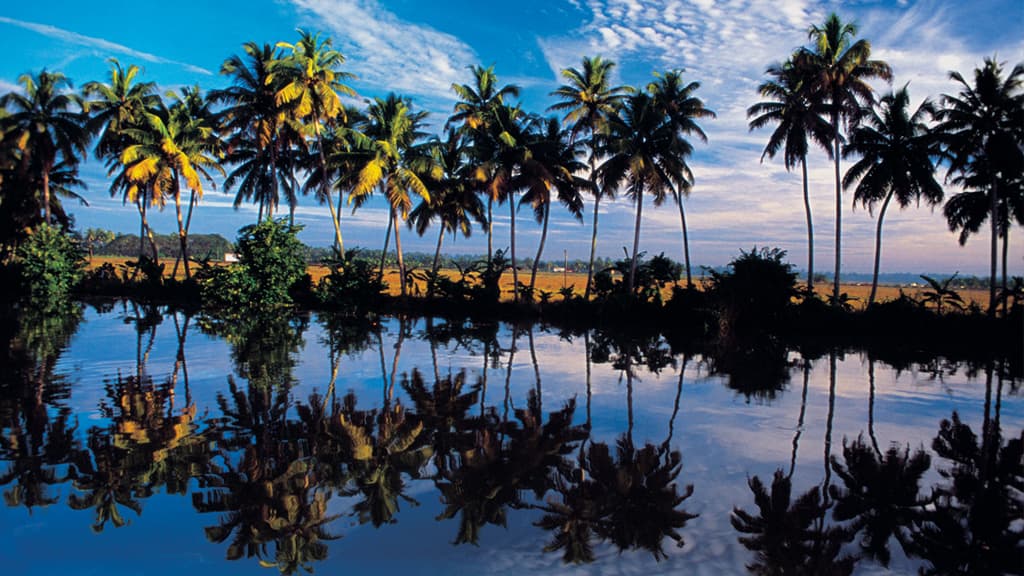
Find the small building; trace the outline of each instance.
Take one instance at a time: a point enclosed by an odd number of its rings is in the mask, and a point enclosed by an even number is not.
[[[238,254],[234,253],[224,253],[223,261],[227,263],[235,263],[239,262]]]

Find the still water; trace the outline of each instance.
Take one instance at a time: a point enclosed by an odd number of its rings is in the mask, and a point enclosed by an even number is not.
[[[1024,407],[1017,380],[1000,361],[972,366],[935,359],[895,367],[853,350],[808,356],[784,350],[768,366],[722,374],[723,358],[653,337],[597,332],[566,334],[536,326],[389,318],[366,324],[309,314],[219,322],[157,307],[118,302],[23,320],[2,329],[9,348],[0,373],[0,559],[4,574],[245,574],[251,573],[400,574],[569,574],[918,573],[1020,573],[1024,564],[1024,464],[1021,450]]]

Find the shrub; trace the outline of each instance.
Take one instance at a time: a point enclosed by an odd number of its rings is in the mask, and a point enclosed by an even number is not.
[[[327,306],[342,308],[359,308],[373,305],[378,302],[386,287],[378,271],[370,261],[355,258],[355,251],[350,251],[344,260],[336,260],[327,262],[331,270],[329,274],[321,279],[317,287],[316,294],[319,301]]]
[[[81,279],[85,264],[85,256],[78,242],[71,236],[58,227],[43,223],[39,225],[15,251],[15,265],[22,294],[35,301],[53,303],[64,299]]]
[[[221,267],[204,263],[197,274],[204,306],[214,308],[236,308],[245,307],[262,308],[291,303],[290,288],[304,278],[306,266],[301,243],[296,236],[301,226],[293,226],[282,220],[263,220],[259,224],[242,227],[237,240],[238,265]]]
[[[759,250],[755,247],[749,252],[743,252],[728,265],[726,271],[720,272],[709,270],[710,278],[708,289],[709,296],[717,306],[720,316],[720,336],[750,335],[765,330],[770,331],[778,326],[793,297],[797,294],[796,286],[797,276],[791,265],[783,261],[786,251],[776,248],[763,248]]]

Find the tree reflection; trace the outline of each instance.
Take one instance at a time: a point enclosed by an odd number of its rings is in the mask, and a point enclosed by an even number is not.
[[[931,447],[939,456],[951,462],[952,467],[938,470],[947,483],[938,487],[936,503],[924,511],[922,519],[913,536],[913,551],[927,560],[929,565],[921,570],[925,574],[986,574],[1019,573],[1024,565],[1024,528],[1020,525],[1024,514],[1024,504],[1020,496],[1024,491],[1024,432],[1004,443],[998,424],[988,421],[980,441],[971,428],[960,420],[955,411],[950,420],[943,420]]]
[[[880,455],[859,436],[855,441],[849,444],[843,441],[843,461],[832,456],[832,468],[844,484],[830,486],[830,494],[835,501],[834,519],[842,522],[853,520],[848,529],[861,534],[860,548],[869,556],[887,567],[890,560],[889,540],[894,537],[904,549],[908,549],[909,535],[912,524],[920,519],[923,507],[932,500],[919,495],[919,484],[923,474],[930,468],[931,459],[921,448],[910,454],[909,446],[901,449],[897,444]]]
[[[841,527],[826,525],[824,520],[829,506],[823,501],[819,487],[815,486],[792,501],[792,480],[780,469],[775,472],[770,490],[756,475],[747,481],[757,508],[756,512],[748,512],[738,507],[734,508],[730,521],[735,529],[746,536],[739,537],[739,543],[756,554],[755,561],[746,567],[751,573],[761,575],[796,575],[851,574],[856,558],[840,553],[843,546],[853,536]]]

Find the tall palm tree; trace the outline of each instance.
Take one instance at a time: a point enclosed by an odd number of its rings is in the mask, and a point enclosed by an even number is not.
[[[21,154],[21,169],[27,178],[30,167],[34,164],[41,187],[42,196],[41,203],[45,223],[51,223],[51,200],[50,180],[51,172],[58,163],[74,164],[86,156],[89,134],[86,128],[86,118],[82,111],[83,103],[79,96],[69,91],[72,83],[60,72],[49,72],[44,69],[36,75],[24,74],[17,78],[25,93],[9,92],[0,98],[0,108],[5,108],[9,114],[3,119],[3,132],[13,135]]]
[[[401,294],[406,296],[406,282],[398,219],[408,220],[412,204],[410,193],[414,193],[426,201],[430,201],[430,192],[420,175],[425,164],[429,163],[429,157],[415,147],[425,135],[421,128],[427,115],[425,111],[414,112],[408,99],[391,93],[384,99],[378,98],[368,107],[363,139],[368,139],[372,154],[360,170],[357,183],[350,196],[350,202],[355,198],[365,198],[380,186],[388,202],[390,223],[394,230],[395,242],[399,269]]]
[[[836,202],[835,243],[835,264],[832,300],[835,305],[839,304],[841,261],[841,239],[842,193],[840,170],[840,144],[842,139],[840,124],[845,121],[848,128],[858,120],[859,111],[865,106],[874,102],[873,91],[867,80],[878,78],[889,81],[892,75],[890,66],[882,60],[871,60],[871,43],[865,39],[854,40],[859,30],[855,23],[843,22],[838,15],[832,12],[821,26],[815,25],[809,29],[808,36],[814,47],[801,49],[796,56],[798,65],[808,77],[810,90],[815,104],[827,104],[831,120]]]
[[[533,263],[530,282],[530,294],[534,290],[537,271],[545,245],[552,201],[557,200],[578,220],[582,219],[583,201],[581,191],[589,186],[588,182],[577,174],[583,170],[584,164],[578,160],[579,146],[572,141],[562,129],[557,119],[552,118],[547,121],[543,131],[532,136],[527,146],[528,154],[512,184],[513,188],[525,190],[520,204],[531,204],[536,220],[542,224],[542,234]]]
[[[1019,179],[1024,168],[1024,155],[1020,149],[1024,140],[1024,89],[1024,65],[1017,64],[1004,79],[1003,65],[992,59],[986,59],[983,66],[974,70],[973,85],[968,83],[959,72],[951,72],[949,77],[961,86],[958,96],[943,95],[937,117],[940,124],[935,128],[943,142],[944,153],[949,163],[947,179],[958,173],[955,181],[977,190],[988,189],[989,213],[991,228],[991,254],[989,315],[994,315],[996,306],[996,283],[997,239],[1000,224],[999,211],[1000,189]],[[957,221],[948,212],[946,216],[952,228]]]
[[[890,201],[895,198],[900,208],[906,208],[911,202],[924,200],[931,207],[943,200],[943,189],[935,178],[935,168],[932,158],[937,152],[933,137],[925,121],[925,116],[935,112],[927,99],[912,114],[909,109],[909,94],[905,85],[901,90],[883,96],[878,107],[872,107],[863,111],[866,121],[854,129],[843,155],[859,154],[861,158],[846,173],[843,184],[848,189],[856,183],[854,202],[859,202],[870,210],[877,202],[881,201],[876,231],[872,287],[868,301],[869,306],[874,302],[877,290],[881,245],[881,235],[883,220]]]
[[[476,193],[474,180],[470,173],[472,167],[467,161],[468,149],[466,145],[467,139],[449,127],[445,141],[433,139],[428,146],[432,162],[439,170],[436,178],[428,178],[425,183],[430,191],[430,199],[421,201],[409,214],[408,223],[421,237],[434,219],[438,220],[439,226],[438,238],[431,269],[431,281],[427,288],[427,295],[431,297],[436,282],[440,260],[440,252],[445,234],[450,232],[453,236],[460,232],[467,238],[471,235],[473,220],[485,229],[487,225],[483,203]]]
[[[459,131],[470,137],[474,149],[481,145],[484,149],[493,147],[493,143],[486,143],[492,134],[488,128],[491,123],[494,112],[500,107],[506,104],[506,99],[519,97],[520,88],[513,84],[500,86],[493,65],[489,67],[477,66],[470,67],[474,80],[473,84],[452,84],[451,88],[459,99],[455,104],[452,116],[447,121],[448,126],[460,124]],[[489,193],[487,203],[488,262],[493,258],[493,242],[492,233],[493,221],[492,212],[493,202],[498,199]],[[475,150],[472,156],[480,162],[481,150]],[[487,178],[482,169],[476,178],[481,181]]]
[[[599,205],[605,191],[598,187],[596,175],[597,151],[597,136],[604,128],[609,117],[614,114],[631,88],[624,86],[611,86],[612,71],[616,65],[613,61],[604,59],[600,56],[590,57],[584,56],[580,69],[568,68],[561,70],[561,76],[567,81],[550,94],[560,100],[549,107],[549,111],[566,112],[562,121],[571,126],[570,142],[574,142],[582,135],[589,136],[586,143],[590,152],[588,160],[590,189],[594,196],[593,223],[587,281],[584,292],[584,300],[589,300],[593,273],[593,265],[596,252]],[[608,190],[608,194],[613,194],[615,190]]]
[[[809,141],[813,141],[825,149],[831,159],[832,129],[823,116],[823,106],[810,98],[807,89],[807,79],[792,58],[783,63],[770,65],[765,73],[770,77],[758,87],[759,94],[767,100],[752,105],[747,111],[750,131],[773,125],[775,129],[770,136],[761,157],[762,163],[766,157],[773,158],[782,149],[785,168],[789,171],[799,162],[802,171],[803,193],[808,239],[807,289],[813,292],[814,264],[813,226],[809,195],[806,159]]]
[[[225,108],[220,113],[220,120],[229,142],[228,160],[235,168],[225,182],[225,189],[229,190],[237,184],[239,188],[235,201],[236,209],[244,200],[253,199],[260,204],[260,219],[266,207],[267,218],[272,218],[274,210],[280,201],[279,188],[291,189],[290,174],[280,160],[286,143],[282,133],[288,126],[288,106],[280,104],[276,96],[279,87],[270,78],[274,63],[282,58],[282,51],[269,44],[258,45],[254,42],[243,43],[244,56],[233,55],[223,62],[219,73],[232,79],[228,88],[211,91],[209,97],[211,101],[224,104]]]
[[[279,43],[278,47],[292,52],[288,57],[274,62],[267,80],[272,83],[281,82],[275,97],[278,106],[290,105],[290,111],[294,118],[305,120],[307,132],[312,135],[317,147],[319,160],[318,167],[322,174],[326,174],[327,168],[323,142],[324,127],[345,113],[339,94],[355,96],[354,90],[342,82],[347,79],[352,78],[352,74],[340,71],[340,67],[345,61],[345,57],[338,51],[333,49],[330,37],[321,41],[319,33],[315,34],[299,29],[300,39],[295,44]],[[345,254],[340,224],[340,214],[336,212],[330,193],[329,179],[323,176],[321,182],[321,195],[328,207],[335,230],[336,247],[341,255]]]
[[[649,83],[647,89],[653,96],[656,106],[666,114],[674,128],[679,141],[676,146],[677,152],[682,155],[682,186],[673,186],[673,195],[679,209],[683,240],[684,258],[688,287],[693,288],[689,251],[687,228],[683,201],[683,197],[688,197],[694,182],[693,176],[686,162],[686,157],[692,153],[692,146],[686,137],[695,136],[702,142],[707,143],[707,136],[701,127],[696,123],[696,119],[711,119],[716,117],[715,112],[705,107],[703,101],[692,94],[701,86],[697,81],[684,84],[681,70],[672,70],[661,74],[656,74],[656,80]]]
[[[181,209],[181,190],[180,179],[184,179],[186,187],[199,197],[203,196],[203,179],[213,185],[211,170],[223,172],[213,151],[211,120],[191,116],[198,106],[194,99],[201,99],[197,88],[184,90],[183,98],[169,108],[164,107],[144,114],[144,127],[129,128],[126,132],[132,142],[122,150],[121,161],[125,168],[124,174],[131,189],[149,188],[155,201],[170,196],[175,203],[180,243],[187,277],[191,278],[187,248],[187,236]]]
[[[94,81],[83,85],[83,92],[89,116],[86,126],[90,133],[97,136],[94,152],[96,158],[104,160],[111,176],[120,166],[120,155],[129,142],[126,130],[141,124],[147,110],[155,109],[161,102],[156,92],[157,88],[155,82],[136,82],[140,69],[134,64],[124,68],[116,58],[110,58],[110,83]],[[139,254],[142,255],[145,235],[145,224],[141,225],[139,240]]]
[[[636,93],[627,97],[621,111],[609,119],[607,136],[599,151],[606,159],[598,170],[598,179],[604,189],[614,189],[625,183],[627,193],[636,203],[633,247],[627,288],[632,295],[634,289],[644,193],[653,192],[656,206],[663,203],[669,192],[683,187],[688,170],[675,126],[657,105],[653,96],[646,93]]]

